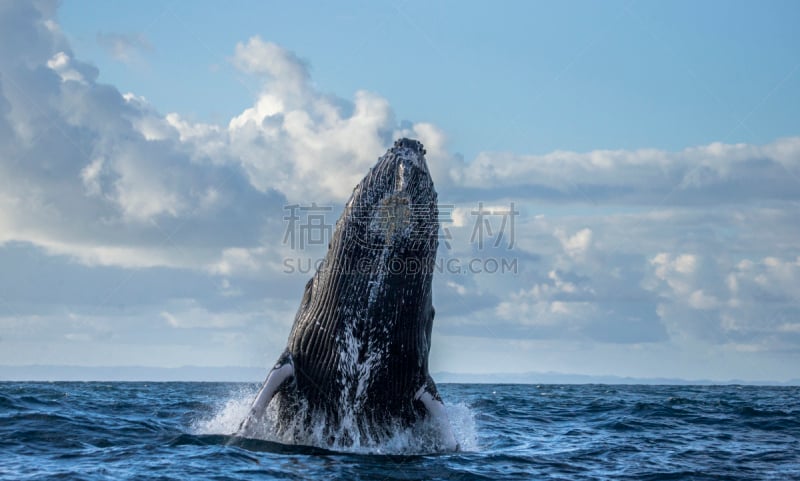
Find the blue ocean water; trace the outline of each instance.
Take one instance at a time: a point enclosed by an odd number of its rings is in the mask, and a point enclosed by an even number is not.
[[[685,479],[721,480],[800,479],[800,387],[543,385],[439,385],[463,452],[414,454],[414,440],[401,437],[373,451],[336,452],[318,448],[290,446],[268,441],[245,440],[229,436],[245,413],[257,385],[216,383],[44,383],[0,382],[0,480],[253,480],[304,479],[383,480],[617,479],[636,480]]]

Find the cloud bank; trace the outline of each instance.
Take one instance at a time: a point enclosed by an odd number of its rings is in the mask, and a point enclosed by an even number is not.
[[[265,341],[279,349],[305,276],[284,272],[287,257],[323,255],[319,249],[299,253],[284,243],[286,204],[341,205],[367,170],[398,136],[416,137],[424,143],[442,203],[452,204],[451,244],[440,252],[445,258],[516,260],[519,271],[508,275],[475,272],[438,274],[436,290],[440,334],[484,339],[487,344],[513,339],[535,342],[582,342],[645,349],[666,345],[796,359],[800,350],[800,228],[800,137],[782,138],[765,145],[715,143],[672,152],[652,149],[580,152],[560,151],[537,155],[485,151],[467,163],[449,150],[446,134],[436,125],[398,120],[386,98],[364,89],[348,100],[324,93],[313,84],[307,63],[283,47],[254,36],[233,47],[231,67],[260,80],[262,87],[252,105],[223,125],[192,122],[177,113],[163,114],[144,98],[98,82],[98,69],[77,59],[55,20],[55,3],[6,2],[0,5],[0,255],[8,267],[2,275],[0,339],[8,348],[0,363],[36,362],[25,346],[46,342],[80,365],[80,345],[93,342],[98,352],[110,352],[120,343],[147,343],[157,336],[175,346],[202,345],[224,365],[243,345],[250,355],[238,361],[258,365]],[[476,246],[474,212],[479,201],[506,209],[512,201],[520,213],[512,234],[514,246]],[[97,39],[124,57],[130,48],[153,48],[144,38],[104,34]],[[200,359],[186,347],[159,358],[165,363],[188,364]],[[142,362],[133,348],[119,362]],[[144,325],[153,335],[135,334]]]

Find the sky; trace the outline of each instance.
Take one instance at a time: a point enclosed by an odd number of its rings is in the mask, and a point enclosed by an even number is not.
[[[269,367],[282,351],[311,266],[324,256],[329,232],[354,186],[397,137],[412,137],[424,142],[442,213],[430,370],[482,374],[536,371],[620,376],[784,381],[800,377],[800,154],[800,6],[794,2],[443,2],[236,2],[86,2],[17,1],[0,3],[0,365]]]

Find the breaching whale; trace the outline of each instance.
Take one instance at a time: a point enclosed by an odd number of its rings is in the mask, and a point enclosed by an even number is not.
[[[290,439],[295,433],[300,439],[315,419],[318,428],[321,419],[327,437],[345,444],[380,439],[394,429],[428,421],[436,434],[438,447],[447,450],[457,449],[457,444],[436,386],[428,371],[428,363],[434,314],[431,285],[438,242],[438,218],[437,197],[420,142],[403,138],[394,144],[355,188],[337,223],[324,260],[306,285],[285,350],[267,376],[237,434],[243,436],[253,435],[268,408],[274,409],[275,428]]]

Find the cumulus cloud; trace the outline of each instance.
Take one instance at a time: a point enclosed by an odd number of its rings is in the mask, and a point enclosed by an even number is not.
[[[632,211],[599,205],[565,209],[517,199],[516,207],[523,212],[544,212],[520,218],[516,228],[516,247],[509,251],[469,251],[468,242],[474,220],[466,215],[461,226],[450,224],[453,249],[444,252],[445,256],[483,255],[489,257],[505,256],[518,258],[520,270],[516,275],[475,274],[467,282],[455,277],[469,292],[488,291],[481,310],[465,313],[456,309],[458,299],[443,295],[449,304],[440,309],[439,329],[447,334],[500,338],[592,341],[604,343],[646,345],[666,342],[692,349],[717,347],[737,352],[797,352],[800,348],[800,339],[795,330],[800,314],[798,307],[797,246],[800,219],[794,203],[722,205],[711,211],[694,206],[656,210],[641,209]],[[457,318],[446,317],[449,310],[459,313]]]
[[[0,106],[2,110],[0,181],[3,193],[0,197],[0,242],[27,241],[56,255],[70,255],[82,263],[130,267],[166,266],[205,269],[232,243],[258,246],[265,226],[247,212],[247,206],[278,209],[283,200],[278,192],[262,192],[251,186],[241,165],[233,157],[211,156],[219,152],[210,140],[204,149],[196,149],[187,139],[207,138],[221,129],[204,130],[204,125],[184,125],[177,116],[162,116],[143,99],[134,95],[121,95],[114,87],[97,83],[97,69],[76,59],[65,39],[52,20],[53,9],[17,2],[2,6],[2,47],[25,45],[24,51],[4,54],[0,60]],[[238,224],[235,231],[218,228],[233,221]],[[188,240],[187,231],[197,234],[198,230],[205,234]]]
[[[285,49],[258,37],[254,37],[236,46],[233,64],[244,71],[265,77],[263,87],[254,105],[230,120],[227,134],[230,140],[230,148],[245,170],[252,184],[262,191],[273,189],[280,191],[291,201],[314,199],[342,201],[348,197],[353,187],[392,141],[401,135],[419,138],[426,146],[438,181],[448,183],[450,174],[448,166],[457,160],[445,150],[446,139],[442,131],[433,125],[424,123],[400,126],[387,100],[376,94],[366,91],[357,91],[352,102],[321,93],[312,84],[307,64]]]
[[[706,253],[706,258],[701,261],[696,255],[672,255],[660,254],[653,259],[654,277],[662,282],[645,283],[645,287],[657,293],[660,300],[658,310],[674,338],[700,339],[716,344],[728,344],[739,349],[764,351],[769,350],[800,350],[800,339],[793,330],[798,318],[798,276],[800,272],[800,259],[768,257],[761,259],[747,258],[734,262]],[[693,259],[681,273],[677,259]],[[698,263],[702,266],[698,272]]]
[[[557,229],[555,233],[556,237],[558,238],[567,254],[572,257],[580,257],[584,256],[590,247],[592,236],[592,231],[588,228],[584,228],[571,236],[567,236],[562,229]]]

